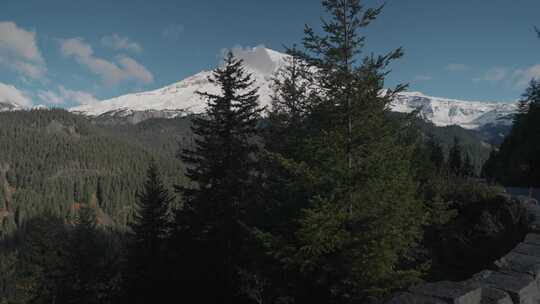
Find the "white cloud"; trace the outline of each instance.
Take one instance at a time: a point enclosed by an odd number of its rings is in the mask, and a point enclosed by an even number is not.
[[[91,104],[99,101],[91,94],[83,91],[78,91],[67,89],[63,86],[59,86],[57,92],[50,90],[45,91],[43,90],[38,92],[38,96],[41,100],[47,104],[51,104],[55,105],[64,104],[67,102],[72,102],[78,104]]]
[[[168,40],[173,41],[178,41],[183,33],[185,29],[183,25],[177,24],[173,24],[168,26],[162,31],[162,37]]]
[[[32,105],[32,101],[25,92],[21,91],[12,85],[5,84],[0,82],[0,102],[6,102],[15,103],[24,107],[28,107]]]
[[[133,52],[138,53],[142,52],[142,47],[138,43],[130,41],[128,37],[123,37],[115,33],[111,35],[105,36],[100,40],[103,46],[116,50],[124,50]]]
[[[529,67],[529,68],[525,69],[519,69],[514,72],[513,75],[515,82],[515,83],[518,88],[522,88],[527,86],[532,79],[540,79],[540,64]]]
[[[17,72],[32,79],[38,79],[43,78],[47,70],[45,64],[45,62],[37,45],[36,32],[26,30],[19,27],[13,22],[0,22],[0,63]]]
[[[119,61],[125,72],[131,77],[138,79],[142,82],[146,84],[152,83],[154,79],[152,73],[148,71],[145,67],[133,59],[129,57],[125,56],[120,56]]]
[[[465,71],[469,70],[469,67],[467,65],[459,63],[451,63],[453,64],[448,64],[445,68],[446,71],[455,72]]]
[[[31,78],[32,79],[39,79],[45,75],[47,70],[44,66],[40,65],[36,65],[28,62],[18,61],[16,61],[12,63],[11,62],[10,66],[24,75]]]
[[[61,40],[61,50],[64,55],[69,56],[75,56],[79,58],[88,58],[92,57],[93,53],[91,46],[84,42],[82,38],[73,38],[71,39]]]
[[[63,97],[68,101],[72,101],[78,104],[91,104],[99,102],[99,100],[97,99],[91,94],[87,92],[81,91],[76,91],[67,89],[60,85],[59,90]]]
[[[244,61],[244,64],[260,71],[266,74],[270,74],[274,72],[278,65],[276,61],[272,59],[264,45],[260,45],[253,48],[247,46],[246,48],[238,46],[231,49],[232,52],[235,57]],[[229,50],[225,49],[221,51],[223,55]]]
[[[498,82],[503,80],[507,77],[509,73],[507,68],[501,67],[495,67],[493,68],[492,68],[482,75],[478,77],[473,78],[474,83],[475,82],[481,82],[485,81],[490,82]]]
[[[48,90],[47,91],[41,90],[37,93],[38,98],[39,98],[44,102],[47,104],[52,104],[56,105],[64,103],[64,99],[56,93],[52,91]]]
[[[18,27],[14,22],[0,22],[0,48],[19,57],[23,58],[29,61],[41,63],[43,59],[37,45],[35,32],[28,31]]]
[[[414,77],[413,82],[416,82],[429,81],[433,79],[433,77],[426,75],[418,75]]]
[[[120,66],[115,63],[109,61],[101,58],[95,57],[93,51],[92,47],[81,38],[73,38],[71,39],[61,40],[61,52],[67,57],[72,57],[80,64],[87,67],[93,73],[100,76],[107,85],[114,85],[127,80],[134,80],[146,84],[153,82],[153,75],[142,65],[130,57],[124,56],[119,56]]]

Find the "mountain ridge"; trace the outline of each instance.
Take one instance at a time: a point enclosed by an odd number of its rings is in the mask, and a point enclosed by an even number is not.
[[[202,71],[173,84],[151,91],[127,94],[91,104],[82,105],[68,109],[72,112],[89,116],[108,116],[130,118],[133,124],[149,118],[171,118],[188,114],[204,112],[205,102],[195,93],[198,91],[218,93],[218,89],[207,80],[213,71]],[[429,96],[419,92],[404,92],[399,94],[390,107],[391,111],[406,113],[417,111],[420,117],[438,126],[444,126],[457,125],[467,129],[478,129],[488,125],[511,125],[513,115],[517,110],[517,103],[468,101]],[[261,46],[250,49],[238,51],[235,55],[244,60],[246,72],[253,74],[254,85],[259,87],[260,102],[262,106],[270,106],[272,93],[271,82],[274,73],[286,64],[287,55]]]

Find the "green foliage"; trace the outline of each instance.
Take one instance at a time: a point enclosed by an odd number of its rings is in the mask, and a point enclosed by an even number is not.
[[[383,56],[359,58],[364,39],[358,31],[368,25],[380,13],[381,8],[364,10],[358,1],[323,1],[324,6],[333,18],[322,25],[326,36],[318,36],[313,29],[307,27],[304,42],[306,52],[292,51],[301,63],[308,63],[309,77],[290,69],[283,74],[284,81],[277,83],[274,104],[278,105],[270,115],[267,147],[270,156],[268,194],[272,214],[285,215],[279,221],[267,223],[265,238],[269,247],[269,254],[277,258],[296,280],[294,289],[289,294],[299,302],[318,300],[337,303],[346,303],[365,300],[369,295],[379,295],[412,282],[419,278],[419,273],[404,266],[411,250],[420,238],[424,211],[421,203],[417,200],[411,165],[413,147],[408,141],[408,131],[403,120],[391,118],[388,114],[388,106],[396,92],[402,90],[402,85],[382,96],[378,93],[384,88],[384,79],[388,65],[403,54],[400,49]],[[290,127],[298,118],[294,117],[297,104],[289,102],[299,96],[304,114],[300,119],[300,127]],[[291,144],[295,150],[275,146],[276,141]],[[305,83],[315,84],[318,90],[306,89]],[[285,199],[287,194],[294,199]]]
[[[429,122],[424,121],[423,119],[418,118],[414,120],[415,127],[419,132],[424,141],[432,140],[441,146],[445,159],[448,160],[449,153],[453,146],[456,138],[458,139],[462,152],[462,158],[469,154],[471,162],[475,169],[475,175],[479,175],[481,167],[488,158],[490,153],[497,142],[490,138],[485,136],[481,130],[470,130],[454,125],[450,126],[438,127]],[[404,115],[399,113],[389,113],[393,116],[399,117]],[[496,134],[505,134],[506,130],[497,130]]]
[[[525,209],[519,202],[500,195],[501,190],[487,185],[476,184],[461,178],[450,178],[436,182],[439,188],[437,197],[450,212],[451,217],[438,222],[434,222],[426,231],[426,238],[425,243],[431,252],[431,268],[427,279],[432,280],[463,280],[483,269],[489,268],[492,262],[496,260],[506,253],[522,240],[527,230],[527,218]]]
[[[540,157],[538,152],[540,148],[540,81],[533,80],[523,95],[520,105],[520,111],[516,116],[510,133],[501,145],[499,151],[495,151],[491,154],[490,158],[483,168],[483,172],[485,176],[506,186],[536,187],[540,186]]]
[[[454,143],[452,147],[449,152],[449,158],[448,162],[449,168],[452,173],[457,175],[461,175],[463,169],[463,165],[462,148],[458,138],[457,137],[454,139]]]
[[[389,65],[404,54],[400,48],[381,56],[362,56],[365,40],[360,32],[380,15],[383,8],[365,9],[358,0],[324,0],[323,5],[330,18],[323,21],[322,34],[306,26],[303,51],[291,49],[289,62],[275,76],[271,111],[266,119],[261,119],[257,91],[241,62],[228,52],[224,65],[214,72],[209,80],[222,90],[218,93],[198,92],[208,102],[208,113],[170,120],[153,119],[132,125],[121,119],[102,117],[90,119],[60,110],[24,111],[0,114],[0,303],[150,303],[162,298],[195,298],[201,303],[361,303],[407,287],[423,279],[462,279],[484,268],[523,238],[527,219],[520,203],[498,194],[500,189],[474,182],[471,178],[489,150],[477,133],[454,126],[438,128],[407,115],[391,114],[388,106],[405,85],[386,91],[385,80]],[[523,100],[512,133],[498,153],[493,152],[485,171],[492,174],[506,171],[499,161],[521,152],[518,179],[535,180],[531,170],[536,167],[536,144],[540,82],[533,82]],[[170,185],[174,183],[181,202],[177,205],[169,192]]]
[[[68,280],[64,275],[66,271],[64,261],[67,261],[67,233],[61,220],[53,216],[48,215],[43,217],[34,219],[28,222],[28,232],[25,236],[24,245],[20,252],[18,272],[20,277],[17,283],[17,298],[32,302],[41,303],[47,303],[52,302],[56,298],[66,299],[66,295]]]
[[[66,303],[110,303],[115,297],[114,293],[117,292],[118,286],[114,283],[117,279],[119,269],[117,265],[119,262],[119,248],[111,245],[112,237],[108,235],[107,231],[100,230],[97,225],[97,217],[96,210],[90,206],[83,206],[78,210],[73,229],[69,231],[66,257],[63,262],[65,265],[65,275],[68,281],[65,292],[67,294],[66,299]]]
[[[147,172],[147,179],[138,195],[136,211],[133,222],[130,226],[132,233],[126,251],[126,259],[124,271],[123,301],[127,303],[147,303],[154,299],[156,294],[160,294],[163,283],[167,278],[165,268],[166,254],[165,241],[169,236],[170,226],[169,211],[172,198],[160,177],[156,164],[152,162]]]
[[[98,216],[103,215],[110,219],[119,227],[125,228],[132,215],[136,189],[143,181],[146,168],[152,158],[156,158],[161,167],[166,168],[165,174],[168,184],[181,182],[176,179],[177,172],[182,170],[181,163],[174,159],[174,154],[160,153],[143,148],[142,141],[132,136],[125,138],[119,137],[107,128],[94,125],[89,119],[60,110],[37,110],[0,113],[0,172],[0,192],[10,196],[1,195],[0,208],[4,207],[4,198],[9,196],[9,214],[7,226],[12,233],[17,226],[22,226],[25,221],[46,212],[62,217],[67,217],[78,204],[87,202],[93,195],[97,195],[97,203],[101,211]],[[131,131],[127,134],[133,134],[137,131]],[[132,129],[140,128],[132,125]]]
[[[236,60],[230,51],[225,59],[224,66],[217,69],[209,80],[220,88],[221,92],[217,95],[204,92],[198,93],[207,99],[208,109],[206,114],[194,118],[192,127],[196,145],[193,150],[187,149],[183,151],[182,158],[187,165],[187,175],[193,183],[193,187],[179,187],[184,199],[184,205],[177,215],[177,238],[188,244],[193,244],[202,251],[190,251],[200,259],[189,261],[197,266],[195,271],[202,272],[199,276],[204,285],[214,290],[211,294],[202,295],[201,301],[218,301],[231,302],[238,301],[241,282],[240,269],[245,269],[249,254],[246,250],[250,236],[249,230],[246,225],[250,222],[250,212],[254,206],[256,195],[254,183],[257,162],[255,158],[258,148],[253,139],[258,133],[259,114],[262,110],[258,105],[257,88],[252,88],[253,82],[250,75],[244,72],[242,61]],[[209,260],[212,267],[209,274],[205,272]],[[190,276],[191,284],[201,283]],[[183,259],[187,259],[188,255],[184,254]],[[200,260],[201,255],[207,258]]]
[[[430,281],[447,280],[463,280],[483,269],[489,268],[490,264],[504,254],[522,240],[527,230],[527,221],[523,207],[517,202],[500,195],[503,191],[499,188],[479,183],[467,176],[462,167],[462,174],[457,174],[449,169],[449,165],[445,160],[440,171],[436,169],[435,160],[429,156],[434,154],[438,155],[438,144],[434,144],[432,139],[424,143],[420,143],[415,154],[416,179],[420,182],[419,193],[428,210],[427,221],[424,231],[424,240],[414,253],[416,267],[426,267],[425,279]],[[464,164],[468,163],[466,156]]]

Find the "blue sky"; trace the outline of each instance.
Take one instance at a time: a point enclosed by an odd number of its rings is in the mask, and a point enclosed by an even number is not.
[[[153,89],[178,81],[201,70],[215,68],[223,48],[264,46],[281,51],[285,45],[300,44],[305,23],[318,27],[323,12],[319,0],[272,1],[250,0],[210,1],[150,0],[78,0],[3,0],[0,12],[0,93],[26,103],[70,106],[107,98],[130,92]],[[422,0],[387,0],[387,5],[379,19],[366,30],[367,52],[382,53],[402,45],[406,55],[393,65],[387,84],[410,83],[410,89],[436,96],[474,100],[508,101],[517,99],[530,78],[540,76],[540,42],[532,27],[540,24],[537,14],[540,10],[540,0],[462,0],[444,1]],[[378,5],[383,1],[363,1],[368,6]]]

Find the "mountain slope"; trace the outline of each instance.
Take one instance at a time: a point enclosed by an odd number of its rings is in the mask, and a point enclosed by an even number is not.
[[[163,88],[152,91],[125,95],[107,100],[94,104],[83,105],[70,109],[70,111],[91,116],[107,115],[124,117],[137,115],[135,122],[149,118],[162,117],[169,118],[188,113],[202,113],[205,108],[205,102],[195,93],[198,91],[214,93],[219,93],[218,89],[208,81],[208,77],[212,75],[212,71],[204,71]],[[250,53],[244,56],[245,67],[247,72],[252,73],[255,86],[259,87],[260,102],[264,105],[268,105],[270,101],[271,90],[270,85],[272,76],[285,62],[287,55],[261,47],[251,49]]]
[[[132,206],[136,199],[136,189],[144,182],[146,169],[153,159],[161,169],[163,177],[168,184],[180,184],[183,179],[181,162],[175,158],[173,152],[168,152],[158,144],[165,141],[162,135],[162,129],[157,130],[151,135],[142,136],[139,125],[125,125],[125,133],[120,134],[97,124],[84,117],[62,110],[7,111],[0,113],[0,240],[4,231],[10,231],[34,216],[46,212],[50,212],[63,218],[71,216],[73,209],[83,203],[97,202],[97,206],[120,227],[124,227],[132,212]],[[138,139],[157,139],[150,143]],[[173,136],[170,140],[171,146],[176,143]]]
[[[149,118],[170,118],[189,113],[199,113],[204,111],[205,103],[196,93],[198,91],[218,93],[217,88],[207,80],[212,71],[203,71],[181,81],[157,90],[146,92],[129,94],[92,104],[78,106],[69,110],[73,112],[91,116],[111,116],[127,118],[129,122],[136,123]],[[391,107],[392,111],[408,113],[417,110],[420,117],[439,126],[458,125],[467,129],[477,129],[489,125],[511,125],[511,115],[517,110],[517,105],[513,103],[480,102],[455,100],[428,96],[418,92],[406,92],[400,94]],[[247,72],[252,73],[255,81],[255,86],[259,87],[260,100],[263,106],[269,106],[271,93],[271,80],[275,72],[284,65],[287,55],[262,47],[257,47],[247,51],[243,51],[236,55],[244,60]]]
[[[472,101],[465,101],[427,96],[418,92],[403,92],[397,97],[392,106],[392,111],[409,113],[417,109],[420,117],[426,120],[432,122],[437,126],[443,126],[458,125],[467,129],[477,129],[483,126],[491,124],[496,125],[511,125],[512,121],[512,116],[517,110],[517,103],[486,102]]]
[[[23,108],[22,106],[8,99],[4,98],[0,98],[0,112],[9,111],[22,110]]]

